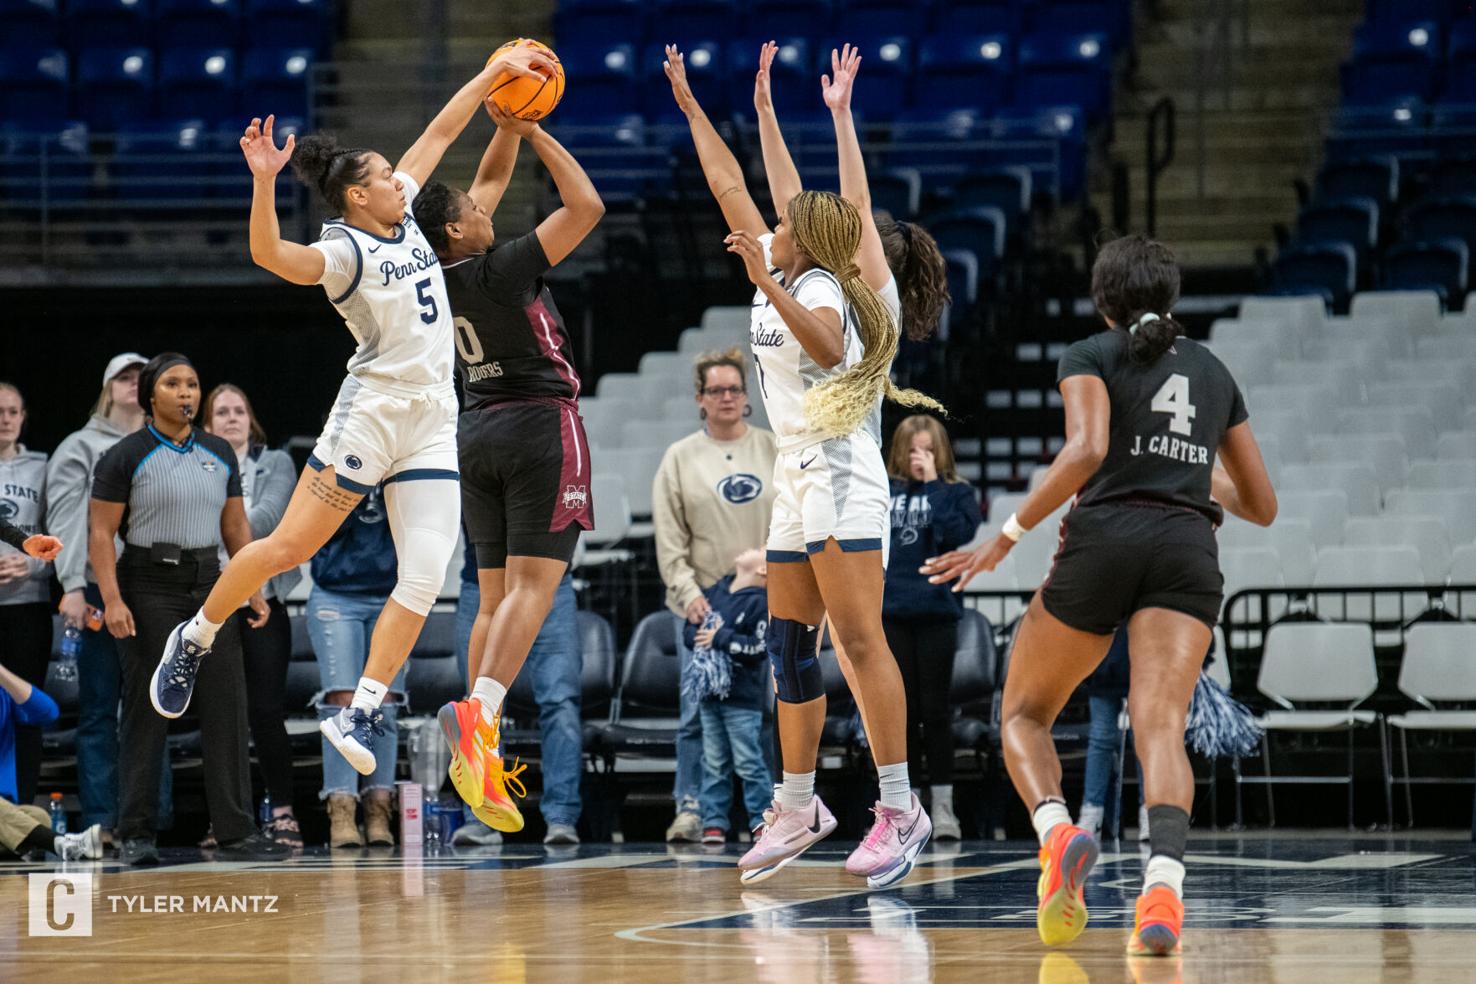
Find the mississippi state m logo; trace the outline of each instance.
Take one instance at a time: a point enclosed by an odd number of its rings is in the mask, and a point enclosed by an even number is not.
[[[587,485],[567,485],[563,493],[563,506],[567,509],[584,508],[588,503],[588,496]]]

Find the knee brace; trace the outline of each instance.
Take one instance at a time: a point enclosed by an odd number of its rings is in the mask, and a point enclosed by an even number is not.
[[[427,615],[438,598],[459,533],[459,488],[456,482],[434,479],[393,482],[385,486],[385,504],[398,555],[398,581],[391,595],[396,602],[417,615]]]
[[[823,675],[818,659],[818,627],[787,619],[771,618],[768,624],[766,644],[775,680],[778,700],[788,703],[801,704],[825,696],[825,689]]]

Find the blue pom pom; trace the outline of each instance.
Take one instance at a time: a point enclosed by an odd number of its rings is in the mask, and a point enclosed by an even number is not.
[[[1209,758],[1245,757],[1253,754],[1261,742],[1264,732],[1251,710],[1233,698],[1220,684],[1201,671],[1193,693],[1186,731],[1189,747]]]
[[[722,700],[729,696],[732,679],[732,663],[727,654],[718,652],[709,647],[698,645],[693,650],[693,658],[682,675],[681,689],[689,698],[699,701],[711,698]],[[709,611],[702,625],[702,629],[716,629],[721,623],[720,617],[714,611]]]

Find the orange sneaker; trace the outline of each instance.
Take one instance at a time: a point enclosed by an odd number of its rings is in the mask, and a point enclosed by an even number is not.
[[[489,752],[485,761],[484,795],[481,804],[472,808],[474,816],[492,829],[508,833],[520,831],[524,825],[524,820],[516,804],[509,794],[509,789],[519,798],[526,798],[526,789],[519,777],[528,767],[516,760],[511,770],[504,770],[504,759],[500,756]]]
[[[1179,953],[1184,909],[1182,901],[1168,885],[1156,884],[1137,898],[1135,930],[1128,943],[1128,954],[1135,956],[1165,956]]]
[[[459,796],[474,810],[483,804],[486,782],[485,768],[487,756],[496,746],[495,726],[486,722],[481,713],[481,704],[474,697],[466,700],[447,702],[438,713],[438,720],[452,755],[448,775]]]
[[[1083,892],[1086,881],[1098,857],[1099,846],[1097,841],[1088,831],[1063,822],[1055,827],[1047,844],[1041,847],[1039,857],[1042,870],[1038,885],[1037,929],[1043,943],[1054,946],[1071,942],[1081,934],[1088,922],[1088,911],[1084,904]]]

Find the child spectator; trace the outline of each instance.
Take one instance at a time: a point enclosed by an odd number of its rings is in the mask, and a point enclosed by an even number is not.
[[[689,623],[684,628],[685,641],[694,657],[682,687],[699,699],[703,743],[704,777],[700,796],[703,820],[702,843],[722,845],[728,835],[734,773],[742,780],[749,830],[760,826],[773,795],[772,777],[762,747],[762,725],[766,696],[773,686],[766,653],[765,632],[767,623],[766,566],[763,550],[749,549],[736,558],[736,573],[723,578],[704,592],[711,609],[700,627]]]

